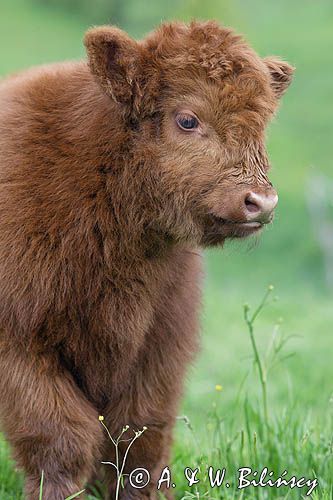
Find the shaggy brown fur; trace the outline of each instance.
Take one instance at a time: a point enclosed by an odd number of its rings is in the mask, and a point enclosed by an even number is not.
[[[115,27],[101,27],[88,32],[85,39],[89,62],[58,64],[32,69],[0,83],[0,414],[3,429],[11,445],[18,464],[26,473],[26,498],[37,499],[41,470],[45,470],[44,499],[59,500],[81,489],[96,472],[101,460],[112,460],[112,448],[97,419],[101,413],[114,436],[126,424],[135,429],[145,425],[149,428],[131,450],[127,472],[138,466],[150,469],[153,479],[168,462],[172,430],[186,367],[197,348],[197,313],[199,304],[200,258],[197,247],[222,243],[226,238],[247,236],[263,224],[247,225],[247,194],[250,190],[266,196],[273,192],[267,177],[268,162],[264,146],[264,130],[291,78],[293,68],[278,59],[260,59],[237,34],[212,22],[192,24],[167,23],[138,43]],[[143,490],[132,490],[127,484],[122,498],[155,498],[156,488],[153,482]],[[110,467],[103,466],[112,499],[114,484]],[[188,119],[197,118],[196,130],[184,130],[180,125]]]

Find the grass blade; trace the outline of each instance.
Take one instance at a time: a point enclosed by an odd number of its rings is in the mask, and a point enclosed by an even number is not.
[[[65,500],[71,500],[78,497],[81,494],[85,491],[84,489],[66,498]]]
[[[43,489],[44,475],[44,471],[42,470],[40,485],[39,500],[42,500],[43,493]]]

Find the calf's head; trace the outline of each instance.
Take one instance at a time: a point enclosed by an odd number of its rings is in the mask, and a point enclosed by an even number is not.
[[[191,241],[197,244],[210,245],[222,243],[226,238],[248,236],[271,222],[278,197],[268,178],[269,163],[265,147],[265,128],[277,109],[278,101],[291,82],[293,67],[277,58],[261,58],[232,30],[221,27],[215,22],[193,22],[188,25],[180,23],[164,24],[140,42],[135,41],[117,28],[105,27],[89,30],[85,39],[90,67],[100,86],[122,109],[125,123],[133,129],[133,137],[146,165],[140,186],[141,194],[156,204],[151,211],[151,225],[175,241]]]

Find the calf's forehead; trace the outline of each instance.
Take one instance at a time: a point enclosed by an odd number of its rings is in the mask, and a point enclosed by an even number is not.
[[[257,139],[262,135],[267,124],[276,109],[277,102],[265,73],[262,77],[254,72],[228,76],[219,81],[214,81],[208,78],[202,73],[195,75],[182,72],[170,79],[164,97],[164,105],[167,111],[175,111],[179,109],[187,109],[196,113],[200,120],[211,126],[220,136],[227,137],[232,135],[247,136],[247,140]]]

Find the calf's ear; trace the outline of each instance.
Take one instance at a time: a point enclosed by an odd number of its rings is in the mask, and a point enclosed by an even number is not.
[[[290,64],[275,57],[265,57],[264,61],[269,70],[271,78],[271,84],[275,94],[279,99],[283,95],[291,83],[293,75],[294,69]]]
[[[88,63],[92,73],[103,90],[113,99],[119,103],[131,106],[135,94],[140,92],[139,85],[140,65],[142,57],[142,50],[138,43],[121,30],[112,26],[104,26],[91,29],[85,34],[84,42],[86,47],[88,58]]]

